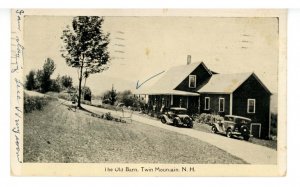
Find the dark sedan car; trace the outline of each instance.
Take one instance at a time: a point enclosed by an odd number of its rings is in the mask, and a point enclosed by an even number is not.
[[[224,120],[225,121],[220,121],[212,125],[212,129],[211,129],[213,133],[217,133],[224,134],[228,137],[230,138],[234,136],[244,137],[242,138],[247,141],[248,141],[251,136],[250,132],[249,128],[250,130],[251,119],[239,116],[229,115],[225,115]]]
[[[192,118],[188,115],[187,114],[187,109],[185,108],[175,107],[171,107],[170,110],[161,116],[161,122],[165,124],[171,124],[175,126],[186,126],[190,128],[194,127],[193,126],[193,123]]]

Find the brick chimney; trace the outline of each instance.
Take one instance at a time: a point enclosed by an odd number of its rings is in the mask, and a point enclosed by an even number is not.
[[[191,55],[187,55],[187,65],[191,64]]]

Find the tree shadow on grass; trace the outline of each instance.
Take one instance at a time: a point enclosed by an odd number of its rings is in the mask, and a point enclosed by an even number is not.
[[[89,110],[82,107],[78,108],[78,110],[88,113],[86,114],[89,115],[90,115],[94,117],[101,117],[101,115],[105,114],[103,113],[99,114]]]

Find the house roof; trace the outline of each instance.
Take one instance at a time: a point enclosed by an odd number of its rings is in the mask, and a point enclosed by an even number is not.
[[[163,75],[153,86],[152,89],[165,90],[165,89],[170,90],[174,89],[190,74],[201,64],[209,71],[206,67],[203,62],[195,62],[197,63],[192,63],[188,65],[182,65],[174,67],[170,69],[166,72]]]
[[[242,85],[252,74],[264,88],[266,91],[270,93],[270,92],[266,87],[259,79],[255,74],[251,72],[252,73],[245,73],[225,74],[216,74],[212,75],[212,76],[208,82],[208,83],[198,90],[199,93],[230,93],[234,92],[240,85]]]
[[[188,92],[184,91],[174,90],[182,81],[200,65],[202,64],[205,69],[211,74],[212,74],[210,70],[205,66],[203,62],[195,62],[197,63],[192,63],[188,65],[183,65],[177,66],[170,68],[167,72],[163,73],[162,77],[150,88],[146,89],[139,89],[134,92],[137,94],[153,94],[151,95],[158,94],[164,94],[185,95],[197,95],[197,93]]]
[[[267,92],[271,94],[271,93],[267,88],[256,75],[252,72],[246,73],[224,74],[218,74],[208,69],[203,62],[195,62],[197,63],[192,63],[188,65],[182,65],[174,67],[170,69],[166,72],[162,74],[162,76],[152,87],[148,88],[142,87],[144,88],[133,91],[136,94],[159,95],[182,95],[195,96],[199,93],[232,93],[247,80],[250,76],[254,76],[254,77],[262,86]],[[192,92],[176,90],[175,89],[182,81],[196,69],[199,65],[203,66],[211,76],[211,77],[205,85],[200,87],[197,92]]]
[[[249,78],[252,73],[239,73],[237,74],[214,74],[210,79],[207,84],[206,84],[201,88],[197,91],[200,93],[231,93],[237,89],[241,84]]]
[[[151,89],[147,89],[139,90],[134,91],[134,94],[138,94],[155,95],[176,95],[193,96],[197,96],[200,94],[198,93],[191,92],[176,90],[154,90],[150,88]]]

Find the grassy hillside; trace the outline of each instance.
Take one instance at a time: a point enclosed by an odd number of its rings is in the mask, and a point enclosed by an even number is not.
[[[92,117],[88,111],[76,111],[68,110],[66,106],[57,101],[51,101],[43,110],[25,114],[24,125],[24,162],[41,162],[64,163],[72,162],[89,163],[174,163],[223,164],[228,163],[240,164],[246,162],[233,156],[222,150],[209,144],[187,136],[150,126],[138,123],[126,124]]]

